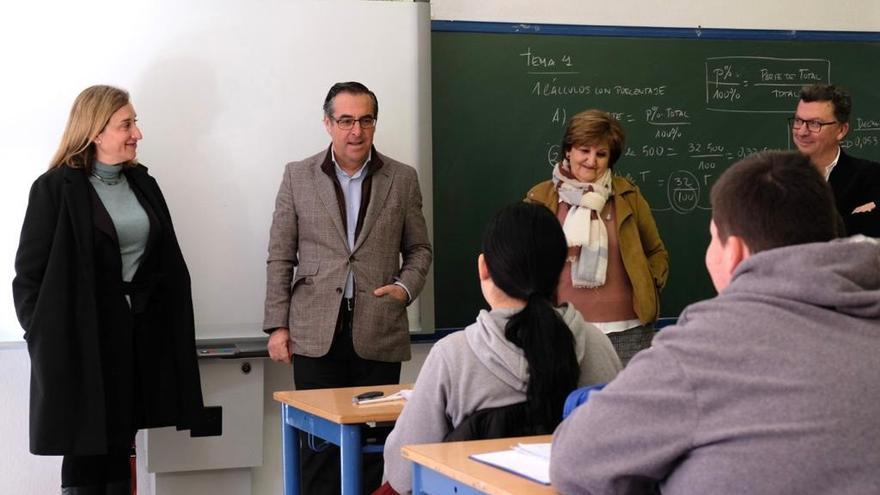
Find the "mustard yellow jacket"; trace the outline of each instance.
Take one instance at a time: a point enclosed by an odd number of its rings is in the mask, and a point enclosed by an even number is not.
[[[659,316],[659,292],[666,284],[668,273],[668,253],[660,237],[649,206],[637,187],[624,177],[613,176],[612,191],[616,217],[617,232],[622,260],[627,274],[633,287],[633,308],[640,321],[644,324],[654,322]],[[525,201],[545,206],[556,215],[558,208],[559,196],[554,184],[550,180],[540,183],[529,190]]]

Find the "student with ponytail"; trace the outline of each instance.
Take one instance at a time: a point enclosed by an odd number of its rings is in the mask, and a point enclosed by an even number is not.
[[[408,493],[411,488],[411,464],[400,455],[401,445],[444,441],[447,435],[475,412],[523,403],[525,413],[518,419],[535,432],[552,432],[561,420],[562,407],[567,394],[577,387],[611,381],[622,366],[610,341],[600,330],[584,321],[578,311],[568,304],[555,308],[552,303],[567,251],[566,241],[560,224],[547,209],[537,205],[519,203],[504,208],[491,219],[484,235],[478,269],[482,292],[491,310],[480,312],[475,323],[437,342],[433,347],[421,369],[412,394],[385,445],[385,478],[398,493]]]

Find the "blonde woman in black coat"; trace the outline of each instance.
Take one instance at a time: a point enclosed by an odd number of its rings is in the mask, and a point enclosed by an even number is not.
[[[177,241],[166,202],[155,180],[136,159],[138,142],[143,137],[127,92],[108,86],[92,86],[83,91],[74,102],[60,145],[48,169],[32,185],[15,262],[14,299],[31,358],[30,451],[38,455],[62,455],[62,493],[70,495],[130,493],[129,452],[137,429],[170,425],[188,429],[203,407],[195,350],[193,315],[189,275]]]

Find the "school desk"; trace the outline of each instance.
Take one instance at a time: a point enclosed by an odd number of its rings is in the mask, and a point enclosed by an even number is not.
[[[369,423],[395,422],[403,407],[403,401],[366,405],[354,405],[351,398],[366,391],[380,390],[388,395],[406,388],[412,389],[412,384],[390,385],[275,392],[272,397],[281,404],[282,428],[282,455],[284,495],[297,495],[301,494],[300,441],[299,430],[340,446],[341,474],[342,481],[341,494],[361,494],[362,470],[361,425]]]
[[[551,441],[552,435],[532,436],[460,442],[408,445],[402,448],[403,457],[413,462],[413,493],[429,493],[433,495],[453,494],[458,495],[550,495],[555,493],[551,486],[543,485],[539,483],[492,466],[470,459],[470,455],[509,449],[519,443],[543,443]]]

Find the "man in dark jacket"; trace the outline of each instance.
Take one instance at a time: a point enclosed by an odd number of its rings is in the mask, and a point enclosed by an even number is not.
[[[818,84],[804,87],[801,92],[800,99],[795,115],[791,119],[792,138],[799,151],[810,158],[813,165],[821,172],[833,189],[837,208],[844,221],[847,235],[859,234],[880,237],[880,182],[880,164],[851,156],[842,150],[840,144],[850,130],[851,97],[847,92],[834,86]]]

